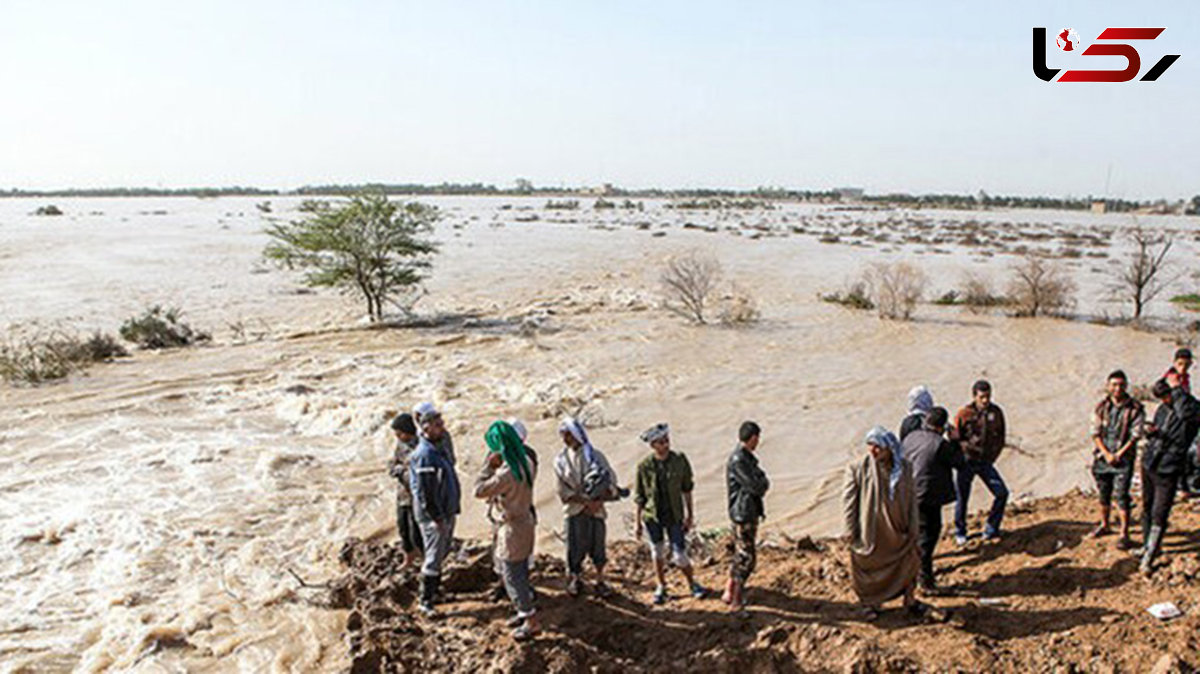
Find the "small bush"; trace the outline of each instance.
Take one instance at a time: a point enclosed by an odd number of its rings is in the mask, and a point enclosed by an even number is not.
[[[963,303],[958,291],[953,290],[949,290],[931,302],[936,305],[945,306],[953,306]]]
[[[122,345],[111,335],[96,332],[86,339],[58,330],[47,333],[39,332],[12,336],[6,343],[0,345],[0,377],[9,383],[38,384],[64,378],[73,372],[82,370],[92,363],[109,361],[116,357],[129,355]]]
[[[34,214],[38,216],[60,216],[64,214],[63,211],[54,205],[48,205],[46,206],[39,207],[35,210]]]
[[[1036,317],[1040,315],[1061,315],[1074,305],[1074,294],[1077,287],[1060,265],[1043,257],[1031,254],[1027,256],[1013,267],[1009,294],[1016,309],[1015,315],[1019,317]]]
[[[692,251],[685,254],[671,258],[661,276],[661,281],[664,291],[664,306],[670,311],[686,318],[698,324],[706,323],[705,313],[710,295],[716,288],[722,274],[721,265],[715,257]]]
[[[874,263],[867,268],[863,276],[866,287],[882,318],[896,320],[909,320],[922,296],[928,280],[924,272],[907,261],[895,263]]]
[[[1200,311],[1200,293],[1189,293],[1191,294],[1177,295],[1171,298],[1170,302],[1178,306],[1183,309],[1191,311]]]
[[[848,308],[862,310],[875,310],[875,305],[868,295],[865,283],[861,281],[856,281],[849,284],[846,290],[820,296],[822,301],[840,305]]]
[[[981,313],[991,308],[1010,305],[1011,301],[1008,297],[994,293],[991,284],[986,278],[973,274],[968,274],[963,282],[962,297],[961,303],[974,313]]]
[[[603,198],[598,198],[593,205],[593,210],[604,210],[617,208],[614,202],[607,200]]]
[[[176,308],[165,309],[157,305],[146,310],[142,315],[129,318],[120,328],[120,334],[123,339],[136,344],[142,349],[161,349],[187,346],[212,339],[209,334],[195,330],[189,325],[180,321],[181,312]]]
[[[560,201],[548,200],[544,207],[547,210],[578,210],[579,206],[579,200],[568,200]]]
[[[719,317],[721,323],[728,326],[744,326],[757,322],[761,316],[756,300],[747,290],[736,284],[732,284],[729,293],[723,297]]]

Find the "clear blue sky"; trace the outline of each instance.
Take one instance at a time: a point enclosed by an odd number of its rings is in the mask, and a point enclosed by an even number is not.
[[[1200,9],[1196,2],[1161,3],[1043,2],[670,2],[321,0],[199,2],[6,0],[0,22],[0,187],[253,185],[286,188],[308,183],[484,181],[508,186],[519,176],[541,185],[706,186],[864,187],[872,191],[1100,194],[1111,164],[1111,197],[1187,197],[1200,192]],[[1160,39],[1140,45],[1144,71],[1165,52],[1183,56],[1157,83],[1045,84],[1031,74],[1031,27],[1075,28],[1086,44],[1107,26],[1168,27]],[[1050,46],[1051,67],[1120,68],[1121,58],[1072,56]]]

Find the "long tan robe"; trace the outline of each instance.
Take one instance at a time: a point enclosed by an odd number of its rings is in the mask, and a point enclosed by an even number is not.
[[[868,454],[865,458],[850,465],[846,469],[843,490],[843,508],[846,534],[850,541],[852,580],[854,590],[864,604],[877,605],[901,595],[916,579],[920,562],[918,548],[918,511],[911,465],[907,460],[902,460],[901,475],[893,496],[888,498],[888,485],[890,466]]]
[[[490,509],[493,505],[499,513],[498,529],[496,534],[494,555],[500,560],[518,562],[531,556],[534,548],[535,522],[531,506],[533,498],[532,486],[516,478],[505,464],[495,470],[485,461],[475,483],[475,497],[488,500]],[[536,464],[529,462],[532,477],[536,476]]]

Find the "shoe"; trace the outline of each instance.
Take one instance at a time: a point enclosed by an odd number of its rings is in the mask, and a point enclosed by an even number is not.
[[[656,605],[660,605],[665,604],[668,597],[666,587],[660,586],[655,589],[653,596],[653,603]]]
[[[440,576],[429,576],[421,575],[419,583],[419,589],[420,597],[418,607],[419,611],[426,617],[432,617],[436,615],[435,602],[435,598],[437,594]]]
[[[573,576],[568,582],[566,590],[567,594],[572,597],[578,597],[582,591],[582,582],[578,576]]]
[[[985,532],[983,536],[983,540],[990,543],[999,541],[1001,539],[1001,535],[999,531],[991,531],[989,532]]]
[[[965,547],[969,540],[967,536],[963,534],[955,534],[955,544],[960,547]]]
[[[601,598],[608,598],[612,596],[613,592],[611,588],[603,581],[597,581],[593,588],[596,595]]]
[[[517,628],[525,624],[526,620],[526,617],[518,614],[506,620],[506,626],[510,628]]]
[[[1129,550],[1133,548],[1133,542],[1126,536],[1122,536],[1116,543],[1116,549],[1123,551]]]
[[[697,599],[703,599],[707,597],[710,591],[697,583],[693,583],[690,589],[692,596]]]
[[[521,625],[514,630],[512,634],[513,639],[518,642],[523,642],[532,640],[540,631],[539,629],[531,625],[531,621],[524,621]]]

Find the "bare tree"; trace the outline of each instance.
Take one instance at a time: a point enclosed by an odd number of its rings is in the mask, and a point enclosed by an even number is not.
[[[1115,290],[1125,298],[1132,300],[1134,307],[1134,321],[1140,318],[1146,306],[1166,288],[1171,279],[1164,279],[1164,270],[1169,267],[1168,256],[1174,244],[1174,237],[1168,233],[1154,233],[1143,228],[1139,225],[1128,234],[1134,248],[1126,264],[1116,272],[1117,278]]]
[[[664,306],[670,311],[699,324],[706,323],[705,312],[709,298],[717,287],[722,274],[721,265],[715,257],[695,251],[690,251],[684,254],[670,258],[661,277],[665,297]]]
[[[1016,315],[1026,317],[1061,313],[1073,305],[1076,286],[1061,266],[1051,260],[1035,254],[1029,254],[1013,267],[1009,290],[1009,295],[1016,308]]]
[[[880,317],[887,319],[902,320],[909,320],[922,296],[928,281],[926,274],[919,268],[907,262],[883,263],[879,262],[871,264],[863,273],[863,278],[872,301],[877,307]]]

